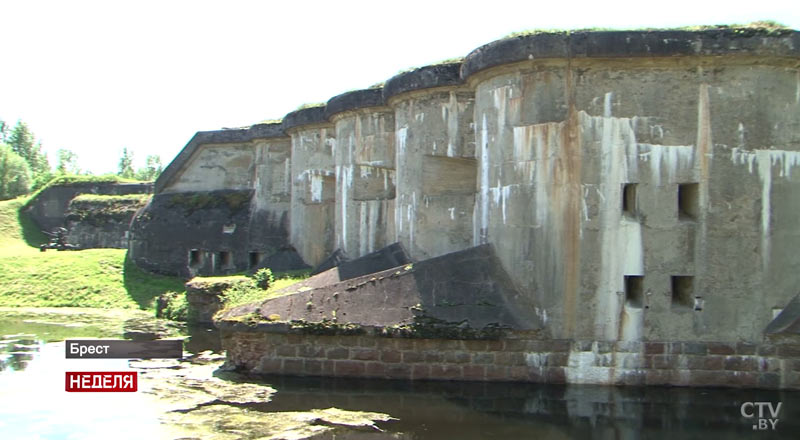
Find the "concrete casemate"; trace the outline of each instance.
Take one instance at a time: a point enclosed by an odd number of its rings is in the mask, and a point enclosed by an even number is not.
[[[256,128],[199,133],[158,179],[154,201],[169,194],[226,190],[251,192],[246,215],[229,214],[229,223],[260,239],[226,244],[234,255],[294,248],[308,265],[317,266],[335,251],[353,260],[397,242],[418,262],[489,244],[509,281],[544,339],[623,342],[662,341],[759,344],[766,340],[764,330],[798,292],[800,226],[800,120],[800,32],[784,29],[723,27],[700,30],[538,32],[502,39],[477,48],[463,59],[401,72],[379,87],[343,93],[321,105],[291,112],[268,135],[249,134]],[[191,266],[192,249],[221,252],[222,241],[205,238],[170,244],[181,251],[159,254],[155,242],[171,243],[170,229],[166,226],[146,237],[136,234],[137,262],[179,258],[178,266]],[[135,222],[160,222],[145,209]],[[231,267],[246,268],[249,259],[234,257]],[[217,217],[219,235],[224,236],[225,220]],[[595,362],[585,352],[580,362]],[[264,224],[273,232],[259,234]]]

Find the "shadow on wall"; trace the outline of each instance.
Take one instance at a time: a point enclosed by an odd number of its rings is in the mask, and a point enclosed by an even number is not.
[[[42,244],[47,243],[48,239],[46,235],[39,229],[30,216],[30,215],[25,212],[23,209],[18,210],[18,224],[21,226],[22,238],[27,245],[38,248]]]
[[[185,289],[183,279],[176,277],[167,276],[150,273],[138,268],[126,252],[123,268],[123,283],[128,296],[136,302],[140,309],[147,310],[154,308],[154,303],[157,297],[166,292],[183,292]]]

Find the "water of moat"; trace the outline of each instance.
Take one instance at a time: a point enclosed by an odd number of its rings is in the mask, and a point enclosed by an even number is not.
[[[207,329],[176,329],[138,313],[82,310],[0,309],[0,432],[4,439],[196,438],[201,439],[532,439],[587,438],[610,439],[660,438],[798,438],[800,434],[800,393],[756,390],[700,389],[652,387],[553,386],[530,384],[497,384],[446,382],[417,382],[277,377],[249,377],[223,371],[218,334]],[[120,338],[128,330],[144,328],[189,335],[184,349],[192,354],[181,360],[66,360],[64,354],[64,338]],[[66,393],[64,371],[124,371],[133,369],[140,372],[138,393]],[[776,432],[753,431],[754,420],[742,417],[740,407],[743,402],[782,402]]]

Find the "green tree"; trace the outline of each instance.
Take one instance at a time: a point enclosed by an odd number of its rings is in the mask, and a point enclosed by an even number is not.
[[[16,154],[17,154],[27,161],[29,165],[33,166],[38,161],[34,151],[36,146],[34,136],[26,124],[19,120],[8,137],[8,143]]]
[[[156,180],[163,170],[163,167],[161,161],[160,156],[156,155],[148,155],[146,159],[146,164],[144,168],[140,168],[136,173],[136,179],[144,181],[152,181]]]
[[[7,137],[7,142],[15,153],[24,159],[29,166],[32,177],[32,189],[34,190],[39,188],[48,182],[52,177],[49,161],[47,156],[42,150],[41,142],[36,142],[34,135],[24,122],[18,121]]]
[[[9,132],[9,126],[5,121],[1,120],[0,121],[0,143],[6,143],[10,133]]]
[[[120,177],[127,178],[131,179],[135,177],[135,173],[133,167],[133,152],[129,152],[125,146],[124,148],[119,163],[119,167],[118,174]]]
[[[77,162],[78,158],[77,154],[69,150],[65,149],[59,149],[57,155],[58,153],[58,161],[56,169],[56,172],[60,174],[80,174],[81,172]]]
[[[20,155],[16,154],[10,146],[0,143],[0,200],[10,199],[28,193],[31,188],[31,173],[29,165]]]

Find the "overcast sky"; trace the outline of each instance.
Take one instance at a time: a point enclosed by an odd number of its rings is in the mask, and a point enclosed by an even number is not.
[[[479,2],[392,1],[281,2],[229,1],[68,1],[0,0],[0,34],[2,61],[0,68],[0,118],[12,124],[23,119],[42,143],[54,166],[57,148],[66,148],[78,153],[79,165],[96,173],[115,172],[123,146],[133,150],[138,167],[148,154],[159,154],[166,166],[197,131],[249,125],[265,119],[279,118],[304,103],[325,101],[340,93],[384,81],[401,70],[467,54],[473,49],[515,31],[534,28],[550,29],[667,27],[702,24],[739,23],[770,19],[800,29],[800,3],[796,1],[622,1],[524,1],[486,0]]]

